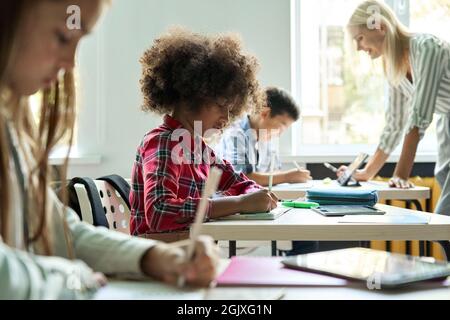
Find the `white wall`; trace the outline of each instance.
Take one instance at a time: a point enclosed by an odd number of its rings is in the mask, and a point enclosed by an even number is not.
[[[160,124],[161,119],[153,115],[144,114],[140,111],[141,99],[139,86],[140,68],[138,61],[143,51],[151,45],[153,39],[173,25],[183,25],[195,31],[208,33],[233,31],[241,34],[247,49],[258,57],[261,67],[259,78],[262,85],[277,85],[289,90],[291,86],[290,39],[290,0],[115,0],[93,35],[82,43],[79,53],[79,71],[80,75],[79,96],[80,107],[77,142],[79,156],[84,157],[101,156],[100,163],[71,162],[69,176],[87,176],[96,177],[104,174],[117,173],[126,177],[130,175],[136,148],[145,133]],[[290,133],[286,133],[281,143],[283,153],[288,153],[290,146]]]

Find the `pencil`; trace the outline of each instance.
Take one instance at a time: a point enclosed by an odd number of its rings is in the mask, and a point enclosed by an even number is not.
[[[298,171],[302,171],[302,169],[296,161],[294,159],[293,163],[298,170]]]
[[[325,167],[336,173],[337,171],[338,173],[338,169],[332,165],[326,162],[324,164]]]
[[[179,242],[178,245],[181,246],[187,246],[186,260],[189,261],[191,260],[194,253],[195,248],[195,244],[200,234],[202,224],[204,221],[205,216],[209,197],[213,195],[216,192],[222,172],[220,169],[213,167],[210,171],[203,190],[202,195],[196,213],[194,222],[191,227],[190,232],[190,238],[188,243],[184,242]],[[178,286],[183,287],[185,283],[185,280],[183,276],[178,277]],[[176,243],[173,245],[177,245]]]
[[[271,157],[270,167],[269,184],[269,189],[270,193],[272,190],[273,182],[274,166],[275,158],[275,154],[276,153],[272,152]]]

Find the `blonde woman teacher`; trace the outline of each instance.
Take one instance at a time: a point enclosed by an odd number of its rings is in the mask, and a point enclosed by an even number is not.
[[[386,123],[377,150],[365,167],[357,172],[355,178],[361,181],[365,181],[374,177],[382,167],[403,136],[404,141],[400,159],[397,164],[393,176],[389,181],[390,187],[407,188],[414,187],[408,180],[413,166],[418,144],[431,123],[435,114],[440,117],[437,124],[438,156],[436,168],[436,177],[442,189],[442,194],[435,212],[442,214],[450,215],[450,44],[430,34],[411,33],[398,19],[390,8],[386,4],[373,0],[369,0],[359,5],[351,17],[348,26],[348,30],[356,43],[358,51],[365,51],[373,59],[382,58],[385,75],[389,82],[389,101],[385,115]],[[341,167],[337,174],[341,174],[345,167]]]

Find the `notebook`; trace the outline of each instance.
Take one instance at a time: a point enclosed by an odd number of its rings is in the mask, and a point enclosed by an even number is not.
[[[291,210],[291,208],[282,207],[278,207],[269,212],[261,213],[236,214],[219,218],[218,220],[274,220],[278,218],[282,215]]]
[[[238,257],[233,257],[228,267],[216,280],[218,286],[344,286],[348,284],[347,280],[337,278],[308,272],[302,272],[285,268],[281,262],[282,258],[272,257],[249,257],[242,256]]]
[[[314,187],[314,184],[311,180],[310,182],[302,183],[284,183],[276,185],[273,186],[272,191],[289,190],[300,190],[309,189]]]

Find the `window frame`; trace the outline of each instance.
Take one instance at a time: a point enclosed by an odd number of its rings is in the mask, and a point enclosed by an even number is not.
[[[318,110],[315,113],[303,108],[301,120],[296,122],[292,127],[290,140],[291,150],[289,154],[281,150],[286,159],[296,159],[300,161],[311,163],[325,161],[346,161],[350,159],[360,152],[367,152],[371,155],[376,149],[379,144],[345,144],[341,145],[331,144],[327,144],[307,145],[302,143],[301,132],[302,120],[304,116],[318,116],[324,111]],[[304,32],[302,25],[302,14],[300,0],[291,0],[291,60],[291,91],[294,98],[302,107],[304,104],[304,98],[302,90],[304,79],[302,79],[302,43],[301,37]],[[427,143],[420,143],[416,157],[416,162],[424,162],[435,161],[437,156],[437,144],[435,141],[431,146]],[[394,11],[398,14],[403,23],[410,25],[410,0],[385,0],[388,4],[394,7]],[[388,161],[398,161],[400,155],[403,141],[401,142],[391,155]],[[398,7],[403,8],[404,4],[409,9],[404,12],[399,12]],[[320,81],[320,72],[317,75]],[[387,90],[387,81],[385,86]]]

